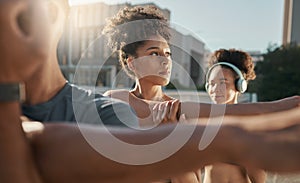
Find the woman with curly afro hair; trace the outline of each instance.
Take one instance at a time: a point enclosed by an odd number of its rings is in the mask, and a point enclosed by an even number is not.
[[[169,23],[162,13],[154,6],[137,6],[131,8],[127,7],[119,11],[117,15],[110,19],[103,32],[107,37],[108,35],[109,44],[113,50],[118,52],[119,60],[122,67],[129,76],[135,80],[135,87],[131,90],[115,90],[107,91],[105,95],[125,101],[133,105],[133,103],[128,101],[131,96],[142,100],[163,102],[153,107],[153,114],[156,113],[151,118],[151,125],[156,125],[162,122],[177,122],[179,117],[177,115],[179,101],[165,94],[162,89],[162,86],[166,86],[170,80],[172,65],[171,51],[169,46],[170,34],[170,28]],[[200,173],[191,172],[176,178],[172,178],[166,182],[176,182],[195,183],[200,181]],[[148,124],[141,122],[141,126],[148,126]],[[140,121],[143,121],[139,115]],[[171,111],[170,106],[173,106]]]
[[[256,75],[254,69],[254,65],[252,61],[252,57],[247,53],[241,50],[231,49],[228,50],[224,49],[219,49],[212,54],[209,64],[210,66],[207,73],[206,78],[206,88],[209,95],[212,101],[217,104],[236,104],[238,100],[238,96],[246,91],[247,87],[248,81],[255,79]],[[219,163],[205,167],[205,174],[204,183],[226,183],[233,182],[248,183],[250,182],[261,183],[265,182],[265,175],[264,171],[260,170],[248,170],[242,167],[230,164]]]
[[[209,62],[209,69],[206,76],[206,87],[207,91],[211,98],[214,103],[221,104],[233,104],[237,103],[237,99],[239,94],[245,92],[247,88],[247,84],[249,80],[254,80],[256,76],[254,69],[254,65],[252,61],[252,57],[247,53],[243,51],[234,49],[225,50],[227,49],[221,49],[214,52]]]

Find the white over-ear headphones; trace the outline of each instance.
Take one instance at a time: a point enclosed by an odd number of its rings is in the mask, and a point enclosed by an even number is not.
[[[236,90],[240,92],[240,93],[244,93],[247,89],[247,82],[244,78],[243,75],[239,69],[234,65],[230,63],[226,62],[219,62],[215,64],[210,67],[206,75],[206,82],[205,86],[206,90],[208,90],[209,84],[209,76],[213,68],[219,65],[224,65],[229,67],[234,71],[236,72],[239,78],[236,80],[235,84]]]

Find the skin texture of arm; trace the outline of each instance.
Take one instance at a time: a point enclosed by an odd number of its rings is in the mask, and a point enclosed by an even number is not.
[[[187,118],[206,117],[211,116],[211,117],[225,114],[226,115],[254,115],[280,111],[287,110],[294,108],[299,106],[300,101],[300,97],[298,96],[292,96],[294,97],[290,97],[270,102],[245,103],[239,104],[230,104],[226,105],[214,104],[210,104],[191,102],[181,102],[181,113],[185,114]],[[212,109],[216,112],[212,113],[211,114]]]
[[[247,169],[247,173],[249,178],[251,181],[251,182],[256,183],[265,183],[266,179],[267,179],[267,175],[265,171],[254,169],[253,170]]]
[[[48,58],[49,52],[49,44],[46,40],[50,37],[48,28],[44,23],[48,22],[45,11],[41,6],[41,1],[8,0],[0,1],[0,22],[1,26],[0,37],[0,48],[1,52],[0,69],[0,84],[17,83],[25,83],[28,78],[35,72],[41,68],[40,61]],[[42,182],[33,157],[29,142],[22,129],[20,117],[20,105],[19,101],[11,101],[9,102],[0,102],[0,163],[0,182],[7,183],[38,183]]]
[[[0,105],[0,131],[1,129],[0,138],[0,163],[0,182],[26,183],[41,183],[41,180],[34,162],[29,142],[24,133],[22,129],[21,122],[19,118],[20,111],[18,102],[2,102]]]
[[[251,118],[248,117],[250,116],[227,116],[223,123],[224,124],[230,125],[239,126],[244,129],[251,131],[269,131],[276,130],[288,127],[298,123],[300,119],[300,107],[298,107],[293,109],[282,111],[271,113],[261,115],[251,116]],[[208,121],[203,120],[204,124]],[[242,123],[240,122],[243,121]]]
[[[299,157],[300,150],[299,125],[299,118],[290,119],[287,115],[285,119],[293,121],[296,125],[288,126],[280,130],[254,131],[231,126],[222,126],[220,130],[210,145],[205,149],[201,151],[198,148],[199,141],[203,133],[204,126],[197,126],[191,137],[181,149],[168,158],[158,162],[146,165],[128,165],[119,163],[106,158],[93,149],[82,136],[81,132],[84,132],[92,136],[96,139],[103,139],[103,132],[101,128],[87,128],[83,127],[79,131],[78,126],[74,126],[67,124],[46,124],[44,130],[37,132],[31,132],[29,135],[36,160],[42,176],[49,183],[54,182],[58,183],[63,182],[80,182],[84,180],[86,182],[121,182],[146,182],[159,180],[189,171],[195,170],[205,165],[216,162],[235,163],[242,165],[250,169],[255,168],[259,168],[271,171],[284,172],[294,172],[300,170]],[[174,124],[159,126],[161,127],[155,129],[144,131],[110,128],[110,132],[127,143],[143,145],[152,143],[163,138],[174,129]],[[128,158],[144,158],[143,154],[138,154],[134,151],[129,154],[124,154],[122,149],[116,149],[120,156]],[[184,134],[191,125],[183,125],[179,124],[180,131]],[[238,117],[233,117],[224,120],[238,120]]]
[[[220,104],[212,104],[193,102],[186,102],[174,103],[181,106],[179,108],[180,114],[184,114],[187,119],[195,118],[212,117],[227,115],[256,115],[287,110],[299,107],[300,100],[300,96],[294,96],[270,102],[245,103],[239,104],[230,104],[226,105]],[[138,117],[142,119],[147,119],[152,121],[151,113],[153,108],[156,104],[161,102],[149,101],[140,99],[131,94],[128,90],[117,90],[115,91],[109,91],[105,93],[105,95],[122,100],[130,104],[136,112]]]

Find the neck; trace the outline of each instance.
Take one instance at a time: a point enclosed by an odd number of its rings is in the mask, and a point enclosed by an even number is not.
[[[143,83],[143,82],[137,80],[136,83],[135,88],[131,91],[133,94],[139,98],[147,100],[158,101],[164,101],[165,95],[162,90],[160,85],[155,85],[147,83]]]
[[[234,96],[233,104],[237,104],[238,103],[238,99],[239,93],[236,93],[235,98]]]
[[[46,60],[42,68],[37,71],[37,72],[33,74],[31,78],[25,82],[26,90],[26,99],[25,103],[29,105],[33,105],[45,102],[49,100],[53,97],[62,89],[66,82],[66,80],[62,74],[59,67],[57,58],[56,53],[56,49],[51,56],[50,56],[48,60]]]
[[[237,98],[238,100],[238,96],[235,96],[237,97],[233,97],[235,98],[231,101],[226,104],[237,104],[238,102]]]

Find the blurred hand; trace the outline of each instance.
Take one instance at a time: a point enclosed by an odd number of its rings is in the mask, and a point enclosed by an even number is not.
[[[162,102],[157,103],[153,106],[152,111],[153,122],[156,124],[163,123],[171,123],[178,122],[177,115],[179,108],[180,101],[178,99],[174,99],[176,100],[173,100]]]

